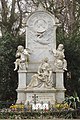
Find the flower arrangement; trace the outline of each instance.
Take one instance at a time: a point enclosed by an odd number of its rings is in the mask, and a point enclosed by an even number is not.
[[[54,106],[59,110],[62,109],[69,109],[71,107],[67,104],[69,103],[59,103]]]
[[[24,109],[24,105],[22,104],[17,104],[13,105],[13,103],[10,107],[10,109],[19,109],[17,108],[21,109]]]

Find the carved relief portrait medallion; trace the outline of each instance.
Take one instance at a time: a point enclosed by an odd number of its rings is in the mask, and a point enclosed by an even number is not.
[[[51,44],[53,41],[53,36],[54,38],[53,34],[53,30],[54,28],[53,27],[55,23],[54,24],[54,20],[52,16],[46,12],[38,11],[40,12],[33,13],[30,17],[28,21],[28,26],[29,34],[27,34],[31,37],[29,37],[33,44],[38,44],[47,46],[46,45],[52,46],[51,45],[53,44]]]
[[[48,26],[47,21],[43,19],[39,19],[35,21],[34,24],[34,30],[38,32],[45,32],[43,31],[47,30]]]

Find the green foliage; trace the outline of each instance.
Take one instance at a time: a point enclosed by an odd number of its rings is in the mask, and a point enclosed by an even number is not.
[[[16,38],[14,38],[11,34],[7,33],[0,39],[0,69],[1,67],[0,72],[0,101],[14,101],[16,99],[16,95],[17,81],[17,74],[18,73],[14,72],[14,67],[15,55],[17,46],[20,44],[24,45],[24,37],[23,39],[19,37],[19,38],[14,37]]]
[[[76,32],[74,32],[71,34],[66,35],[64,31],[63,31],[61,27],[60,26],[57,30],[57,44],[62,43],[64,44],[65,51],[65,55],[68,65],[68,71],[66,71],[71,73],[72,74],[68,77],[67,78],[67,73],[65,73],[65,86],[67,90],[66,92],[68,95],[72,95],[75,90],[77,92],[79,97],[80,97],[80,93],[79,95],[80,91],[80,34],[77,28]]]
[[[41,119],[39,120],[44,119],[52,119],[56,118],[54,119],[60,118],[58,119],[62,118],[60,119],[64,118],[65,119],[70,119],[79,118],[79,114],[78,116],[77,111],[73,110],[64,110],[60,111],[62,110],[58,111],[30,111],[32,112],[24,111],[13,111],[15,110],[11,111],[7,111],[7,109],[6,109],[2,112],[1,110],[0,113],[0,119],[32,119],[30,120],[35,119]]]
[[[78,96],[69,96],[71,97],[66,97],[64,103],[67,103],[70,107],[71,108],[76,109],[80,108],[80,101]]]

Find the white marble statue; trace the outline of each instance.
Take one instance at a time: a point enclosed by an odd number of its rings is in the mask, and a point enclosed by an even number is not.
[[[57,69],[62,69],[67,71],[67,60],[66,62],[64,52],[64,48],[63,44],[59,44],[57,50],[55,51],[54,49],[53,52],[55,59],[54,63]]]
[[[14,62],[15,66],[14,72],[15,71],[18,69],[19,66],[19,70],[26,70],[28,67],[29,57],[30,53],[29,55],[29,50],[27,49],[23,49],[25,48],[21,45],[19,45],[17,49],[16,56],[16,61]]]
[[[38,73],[33,75],[31,81],[27,87],[27,88],[38,87],[38,88],[42,86],[43,85],[45,86],[43,87],[51,88],[52,86],[52,69],[49,63],[48,62],[48,58],[45,58],[40,65],[38,69]]]

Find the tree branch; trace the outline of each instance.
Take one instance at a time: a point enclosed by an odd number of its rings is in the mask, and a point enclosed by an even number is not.
[[[12,0],[12,6],[11,11],[10,22],[14,21],[15,17],[14,15],[15,13],[15,6],[16,0]]]
[[[8,11],[7,6],[7,2],[5,0],[1,0],[2,10],[2,23],[5,25],[7,21],[7,16],[8,12],[7,9]]]
[[[22,25],[22,11],[20,7],[20,3],[19,5],[20,0],[17,0],[17,3],[20,14],[20,22],[18,28],[16,30],[16,35],[17,33],[21,27]]]

